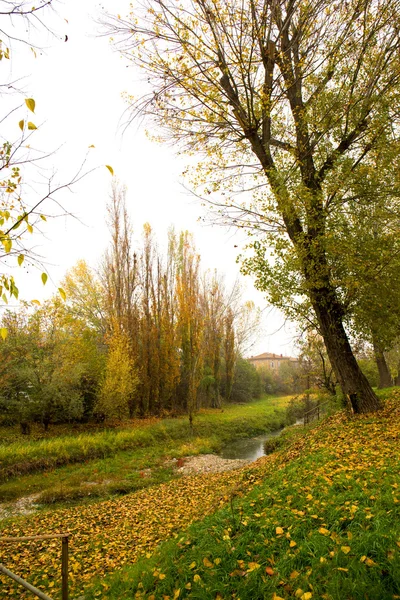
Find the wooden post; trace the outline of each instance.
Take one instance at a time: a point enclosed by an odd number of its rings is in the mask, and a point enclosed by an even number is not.
[[[68,600],[69,595],[68,594],[68,536],[64,536],[62,539],[62,567],[61,571],[62,577],[62,600]]]

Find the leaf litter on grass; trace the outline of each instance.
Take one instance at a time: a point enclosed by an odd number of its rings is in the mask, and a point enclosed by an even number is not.
[[[68,531],[71,535],[70,579],[74,595],[91,586],[94,577],[106,578],[115,571],[151,554],[159,544],[234,498],[243,503],[249,491],[256,486],[249,498],[245,516],[236,509],[241,521],[236,524],[237,531],[220,531],[216,526],[214,534],[230,548],[227,556],[212,561],[213,556],[194,557],[191,547],[185,545],[176,559],[180,563],[169,566],[183,580],[171,583],[169,578],[156,578],[158,593],[173,597],[178,588],[182,597],[191,597],[192,591],[185,578],[185,560],[194,584],[204,587],[205,598],[208,583],[216,578],[232,579],[219,594],[223,597],[232,597],[232,591],[243,582],[256,597],[259,589],[272,590],[276,597],[331,598],[322,591],[327,582],[326,568],[346,578],[350,569],[364,569],[368,576],[387,570],[368,549],[360,556],[354,554],[353,548],[357,542],[357,552],[362,546],[360,535],[371,536],[376,492],[384,484],[390,491],[387,512],[391,512],[400,500],[398,473],[392,468],[399,453],[399,418],[400,394],[396,392],[380,413],[350,419],[342,413],[331,417],[285,450],[261,459],[251,467],[223,474],[188,477],[113,500],[85,506],[47,512],[6,523],[2,535],[26,535]],[[1,544],[1,561],[9,568],[44,590],[50,585],[59,588],[60,543],[36,542],[28,544]],[[20,590],[1,577],[5,597],[24,597]],[[241,548],[240,537],[245,530],[252,531],[252,541]],[[399,545],[387,549],[388,560],[392,561],[399,550]],[[145,597],[146,588],[138,581],[137,597]],[[288,477],[285,468],[293,468],[296,476]],[[165,574],[165,565],[161,564],[157,572]],[[312,560],[319,566],[309,568]],[[235,535],[235,549],[230,541]]]

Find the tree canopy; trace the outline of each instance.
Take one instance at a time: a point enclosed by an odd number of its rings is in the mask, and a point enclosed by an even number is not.
[[[178,4],[169,0],[147,0],[134,8],[127,18],[108,16],[108,25],[121,52],[141,69],[149,92],[130,98],[133,116],[147,115],[152,136],[177,142],[181,151],[205,157],[192,172],[192,182],[222,213],[255,236],[253,258],[245,262],[245,270],[255,273],[258,287],[268,292],[271,301],[281,305],[283,295],[291,313],[312,314],[322,335],[337,378],[355,413],[377,409],[380,404],[358,367],[344,327],[350,272],[359,277],[355,264],[348,265],[348,230],[354,227],[360,197],[366,206],[376,201],[368,195],[368,177],[377,156],[385,156],[386,164],[395,156],[398,139],[400,64],[399,0],[351,0],[347,2],[279,0],[248,1],[190,0]],[[393,207],[398,198],[398,186],[389,187],[390,169],[386,181],[376,189],[385,194],[385,207]],[[248,192],[240,200],[237,193]]]

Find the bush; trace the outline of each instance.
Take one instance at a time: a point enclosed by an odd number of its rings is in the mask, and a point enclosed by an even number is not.
[[[276,437],[265,440],[264,445],[264,451],[265,455],[268,455],[274,452],[282,446],[282,441],[279,437]]]
[[[237,362],[235,369],[234,381],[232,386],[231,401],[234,402],[248,402],[255,398],[259,398],[262,393],[262,386],[260,376],[258,372],[254,366],[246,360],[240,358]]]

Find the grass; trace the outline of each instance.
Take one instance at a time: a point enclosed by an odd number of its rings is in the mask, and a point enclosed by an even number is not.
[[[0,501],[10,502],[24,496],[40,493],[37,502],[46,504],[79,501],[107,496],[111,494],[126,493],[165,481],[174,476],[174,470],[166,464],[168,460],[188,455],[218,451],[222,444],[239,437],[246,437],[282,427],[285,421],[284,409],[289,398],[264,399],[244,405],[231,405],[221,410],[204,410],[196,417],[194,432],[191,431],[186,418],[155,420],[143,424],[139,422],[126,423],[114,429],[65,436],[65,428],[60,437],[28,440],[24,438],[15,443],[0,445],[0,479]]]
[[[71,561],[70,576],[72,598],[84,593],[85,600],[139,598],[150,600],[181,598],[209,599],[274,600],[299,598],[303,600],[394,600],[400,596],[400,479],[398,459],[400,448],[400,394],[399,390],[391,392],[382,412],[355,418],[341,413],[309,428],[304,435],[298,427],[288,438],[287,447],[240,471],[206,476],[186,477],[115,499],[91,505],[52,511],[4,522],[3,535],[35,534],[68,529],[71,534]],[[6,547],[3,560],[7,566],[47,592],[59,589],[59,545],[37,542]],[[2,577],[4,597],[23,598],[20,589]]]
[[[392,600],[400,597],[400,478],[398,458],[400,447],[400,394],[397,390],[382,413],[346,420],[343,415],[332,417],[309,433],[308,439],[295,442],[284,452],[266,459],[264,465],[245,475],[231,494],[231,501],[225,507],[192,526],[180,536],[161,545],[154,554],[99,580],[84,596],[89,600],[97,598],[182,598],[211,599],[239,598],[246,600],[290,598],[336,600]]]

